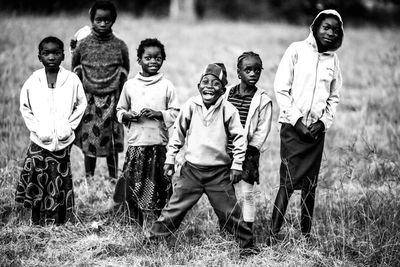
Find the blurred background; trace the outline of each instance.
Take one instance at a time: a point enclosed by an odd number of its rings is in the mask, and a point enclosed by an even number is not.
[[[346,23],[357,24],[361,24],[366,22],[381,25],[387,25],[400,24],[400,0],[287,0],[283,1],[279,0],[221,0],[217,1],[211,0],[114,0],[118,10],[127,12],[139,17],[146,16],[197,19],[222,18],[234,20],[273,21],[296,23],[309,22],[319,10],[330,8],[337,9],[343,17]],[[93,1],[91,0],[71,0],[67,1],[59,0],[0,0],[0,9],[4,12],[15,15],[28,14],[80,13],[84,10],[88,10]]]

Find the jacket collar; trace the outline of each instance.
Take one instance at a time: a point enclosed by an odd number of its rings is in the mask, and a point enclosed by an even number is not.
[[[55,83],[55,88],[58,88],[62,86],[66,81],[68,77],[69,73],[66,69],[61,66],[60,65],[59,70],[57,76],[56,85]],[[48,88],[47,77],[46,78],[45,68],[43,68],[38,71],[38,76],[39,82],[43,88]]]

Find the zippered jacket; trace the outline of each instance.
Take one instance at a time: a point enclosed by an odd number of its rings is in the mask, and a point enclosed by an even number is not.
[[[251,101],[249,110],[244,128],[245,134],[247,141],[248,145],[254,146],[261,152],[265,150],[264,145],[269,133],[271,128],[272,116],[272,101],[265,91],[258,88],[257,89]],[[226,92],[224,95],[224,99],[228,99],[229,93],[236,86],[228,86]]]
[[[57,151],[63,149],[71,144],[75,138],[74,131],[79,124],[82,118],[87,105],[86,97],[81,82],[76,74],[60,66],[56,81],[55,88],[49,88],[46,75],[44,68],[35,71],[27,80],[22,87],[20,95],[20,111],[27,127],[30,131],[30,139],[39,146],[50,151]]]
[[[282,123],[289,123],[294,126],[300,117],[307,127],[319,120],[323,121],[326,131],[331,125],[340,99],[339,92],[342,85],[342,78],[337,55],[333,51],[329,51],[321,53],[318,52],[316,41],[311,30],[313,24],[311,24],[309,37],[302,41],[292,43],[285,52],[278,67],[275,78],[274,84],[274,88],[276,99],[280,109],[278,121]],[[319,14],[314,20],[323,13],[328,13],[334,15],[342,22],[340,14],[333,10],[325,10]]]

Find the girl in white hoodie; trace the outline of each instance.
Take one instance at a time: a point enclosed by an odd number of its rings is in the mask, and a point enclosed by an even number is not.
[[[142,71],[125,83],[117,107],[117,114],[118,120],[127,126],[128,140],[128,148],[126,154],[122,177],[117,184],[114,199],[117,203],[127,201],[131,211],[138,221],[142,224],[142,211],[153,211],[157,217],[168,200],[172,190],[171,181],[162,174],[166,155],[166,146],[168,142],[168,128],[172,126],[179,111],[178,101],[173,84],[167,79],[159,71],[166,57],[164,46],[158,39],[144,39],[140,44],[137,50],[137,59]]]
[[[256,87],[262,71],[262,61],[259,55],[251,51],[244,53],[238,57],[237,64],[237,73],[240,83],[232,87],[228,87],[224,97],[238,109],[241,123],[245,131],[247,143],[248,143],[244,162],[243,163],[243,171],[242,178],[235,187],[243,206],[243,218],[251,230],[255,219],[254,183],[259,184],[259,163],[260,153],[266,140],[271,128],[272,112],[272,101],[265,91]],[[232,144],[230,141],[227,148],[231,148]]]
[[[342,83],[338,57],[334,52],[341,46],[343,38],[343,23],[339,13],[334,10],[324,10],[317,15],[310,27],[310,34],[306,40],[292,43],[288,48],[282,58],[275,77],[274,86],[277,102],[280,108],[279,121],[282,125],[280,134],[281,140],[281,152],[280,185],[273,209],[272,220],[270,232],[271,236],[270,240],[273,244],[282,225],[289,199],[294,190],[302,190],[301,199],[301,232],[306,237],[310,236],[312,218],[315,200],[315,193],[322,157],[325,135],[332,123],[339,100],[339,93]]]
[[[30,132],[31,141],[17,187],[16,194],[16,201],[23,203],[25,207],[32,209],[32,224],[41,224],[53,219],[57,224],[64,223],[73,207],[73,190],[70,163],[70,149],[75,138],[74,131],[82,118],[87,102],[82,85],[77,75],[59,66],[64,58],[64,44],[59,38],[49,36],[43,39],[39,45],[39,59],[45,67],[34,72],[23,85],[20,96],[20,110],[26,125]]]

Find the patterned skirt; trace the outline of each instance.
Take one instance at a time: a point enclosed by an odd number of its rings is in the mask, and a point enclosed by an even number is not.
[[[124,134],[123,125],[118,122],[116,118],[116,107],[118,99],[118,91],[108,94],[100,95],[96,95],[86,92],[86,96],[88,101],[88,104],[81,122],[75,132],[76,135],[75,144],[80,147],[85,155],[95,157],[104,157],[124,151]]]
[[[123,170],[123,176],[126,180],[126,199],[134,201],[140,209],[147,211],[161,210],[168,201],[172,193],[171,181],[163,176],[163,168],[166,157],[166,146],[156,145],[154,146],[129,146],[127,150]]]
[[[320,135],[319,138],[311,142],[303,141],[298,134],[293,126],[285,123],[286,124],[282,124],[280,135],[281,139],[281,153],[280,180],[280,185],[292,190],[309,190],[317,186],[318,177],[321,164],[324,144],[325,134]]]
[[[70,163],[70,146],[62,150],[51,152],[43,148],[32,142],[29,147],[20,176],[16,190],[15,202],[24,203],[24,207],[29,208],[40,205],[41,212],[52,212],[57,211],[60,206],[64,208],[70,216],[74,203],[73,187]]]

